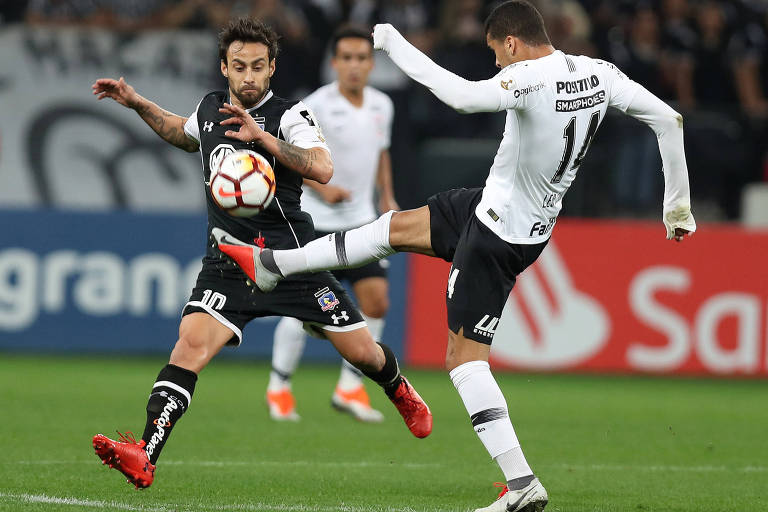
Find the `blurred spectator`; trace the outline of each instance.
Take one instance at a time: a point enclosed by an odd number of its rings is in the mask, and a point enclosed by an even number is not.
[[[29,0],[25,14],[26,23],[33,24],[59,25],[78,24],[82,25],[97,24],[105,24],[107,11],[99,0]]]
[[[439,65],[468,80],[485,80],[496,73],[494,56],[485,43],[484,21],[487,13],[482,0],[447,0],[442,3],[438,16],[439,24],[432,57]],[[437,99],[429,91],[418,85],[411,82],[410,111],[420,137],[432,136],[445,137],[477,137],[496,134],[496,124],[491,121],[493,114],[479,114],[458,117],[455,111]]]
[[[656,203],[661,185],[661,162],[654,134],[643,125],[633,124],[627,126],[627,131],[633,132],[631,136],[626,136],[618,151],[616,172],[614,176],[614,190],[618,204],[628,213],[637,213],[652,209]],[[636,9],[630,23],[627,36],[611,45],[611,60],[634,80],[642,84],[653,93],[662,98],[670,97],[670,90],[664,79],[660,41],[660,29],[657,16],[650,4],[640,4]]]
[[[590,19],[587,13],[579,2],[575,0],[534,0],[533,2],[539,9],[543,16],[549,37],[555,47],[569,54],[596,56],[596,51],[590,41],[592,27]]]
[[[734,55],[735,65],[735,76],[739,101],[746,113],[751,116],[768,117],[768,100],[765,95],[768,90],[768,8],[761,15],[751,19],[733,35],[729,45],[729,52]]]
[[[24,20],[27,7],[28,0],[0,0],[0,25],[19,22]]]
[[[706,1],[698,7],[696,14],[696,27],[697,37],[688,58],[680,60],[677,66],[677,92],[679,101],[682,107],[690,109],[697,105],[704,105],[721,107],[736,104],[736,98],[731,59],[735,56],[728,52],[728,36],[725,15],[720,4],[713,1]]]

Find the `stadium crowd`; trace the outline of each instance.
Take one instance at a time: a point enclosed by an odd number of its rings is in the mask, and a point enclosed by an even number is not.
[[[625,73],[680,110],[688,121],[686,133],[694,195],[709,200],[713,219],[738,218],[740,189],[748,182],[768,180],[768,1],[755,0],[533,0],[543,14],[554,46],[566,52],[603,58],[617,64]],[[269,21],[281,35],[281,70],[275,80],[282,96],[299,97],[324,83],[323,66],[328,38],[335,28],[346,21],[369,26],[381,22],[392,23],[439,64],[468,79],[484,79],[495,74],[492,57],[485,44],[483,21],[495,1],[479,0],[0,0],[0,25],[18,22],[40,25],[69,25],[101,27],[128,32],[149,29],[190,29],[214,31],[233,15],[251,15]],[[614,129],[637,132],[632,144],[624,144],[595,179],[612,183],[612,204],[576,201],[580,206],[565,213],[584,215],[657,214],[661,182],[660,163],[651,131],[617,118]],[[465,116],[457,123],[455,114],[420,87],[405,80],[394,80],[383,86],[395,101],[397,115],[393,156],[397,163],[398,145],[407,152],[414,142],[436,137],[497,137],[504,120],[493,114]]]

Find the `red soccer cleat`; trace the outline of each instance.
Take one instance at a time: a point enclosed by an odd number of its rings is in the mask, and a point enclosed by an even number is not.
[[[271,249],[264,249],[262,245],[253,245],[243,242],[220,228],[214,227],[212,233],[220,251],[229,257],[256,285],[263,292],[271,292],[283,278],[272,259],[270,263]]]
[[[426,437],[431,433],[433,420],[431,412],[427,405],[416,391],[410,384],[407,379],[403,376],[400,384],[394,394],[394,398],[389,398],[398,410],[412,434],[418,438],[422,438]]]
[[[128,482],[133,484],[139,489],[148,487],[152,484],[154,477],[155,465],[151,464],[143,448],[146,444],[143,440],[137,443],[131,432],[124,434],[117,432],[120,436],[119,441],[114,441],[101,434],[94,436],[92,442],[96,454],[101,459],[102,463],[121,472],[128,478]]]

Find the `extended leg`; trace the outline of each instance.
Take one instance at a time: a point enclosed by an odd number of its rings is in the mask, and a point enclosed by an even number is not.
[[[294,274],[360,266],[385,257],[399,251],[412,252],[434,255],[431,245],[429,208],[425,206],[417,209],[400,212],[387,212],[373,222],[356,229],[338,232],[312,241],[298,249],[282,250],[260,249],[255,246],[242,242],[217,227],[212,230],[220,250],[234,260],[262,291],[271,291],[283,277]]]

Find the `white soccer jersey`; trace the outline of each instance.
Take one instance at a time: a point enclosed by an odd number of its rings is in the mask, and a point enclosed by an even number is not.
[[[523,61],[506,67],[489,80],[470,82],[438,66],[410,44],[391,25],[376,25],[374,33],[374,46],[387,50],[394,62],[409,76],[428,87],[440,99],[460,112],[507,111],[504,133],[475,213],[480,220],[501,238],[510,243],[535,244],[548,240],[561,208],[563,196],[572,182],[608,107],[612,106],[646,123],[655,131],[658,138],[665,176],[664,212],[674,212],[676,208],[690,208],[688,178],[682,139],[682,119],[676,112],[637,83],[629,79],[614,64],[583,56],[571,56],[558,51],[541,58]],[[678,225],[692,231],[696,228],[691,217]]]
[[[387,95],[369,86],[364,87],[362,107],[356,107],[341,94],[337,81],[321,87],[303,100],[312,110],[319,122],[333,155],[334,171],[330,184],[342,187],[350,191],[350,199],[334,204],[328,204],[312,188],[305,186],[301,208],[311,214],[317,230],[327,232],[354,228],[376,219],[373,196],[381,151],[389,149],[393,109],[392,102]]]
[[[503,239],[511,243],[532,244],[542,242],[549,237],[562,206],[562,199],[576,176],[579,167],[610,105],[625,111],[640,86],[629,79],[611,64],[584,56],[572,56],[556,51],[548,56],[508,66],[493,79],[500,92],[500,109],[507,109],[504,134],[485,185],[482,199],[476,209],[476,214],[481,221]]]

